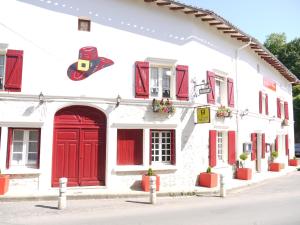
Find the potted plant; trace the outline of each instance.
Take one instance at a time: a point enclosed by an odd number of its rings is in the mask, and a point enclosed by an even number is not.
[[[0,195],[4,195],[8,190],[9,180],[9,175],[7,175],[1,174],[1,169],[0,172]]]
[[[204,172],[200,173],[199,178],[199,185],[202,186],[212,188],[212,187],[216,187],[218,184],[218,176],[217,174],[212,172],[212,168],[210,167],[208,167],[206,171],[207,172]]]
[[[217,118],[221,118],[230,117],[231,115],[232,110],[231,109],[224,106],[219,106],[221,107],[218,107],[216,115]]]
[[[153,99],[152,104],[152,108],[153,112],[158,112],[167,114],[171,114],[175,113],[175,107],[174,107],[172,102],[169,99],[165,100],[163,99],[159,101],[160,100]]]
[[[269,166],[269,170],[275,172],[279,172],[282,167],[281,163],[274,162],[275,160],[278,156],[278,152],[276,151],[272,151],[271,154],[271,159],[272,161]]]
[[[246,180],[250,180],[252,177],[252,169],[250,168],[245,168],[245,161],[247,160],[248,156],[248,154],[246,153],[242,153],[240,156],[241,161],[240,165],[241,163],[241,168],[237,168],[236,174],[236,178],[239,179]]]
[[[299,164],[298,160],[297,160],[295,156],[293,159],[289,159],[289,166],[298,166]]]
[[[147,173],[142,176],[142,187],[143,191],[149,192],[150,190],[150,177],[152,176],[156,176],[156,191],[159,191],[160,185],[160,177],[154,173],[154,172],[150,167],[147,172]]]

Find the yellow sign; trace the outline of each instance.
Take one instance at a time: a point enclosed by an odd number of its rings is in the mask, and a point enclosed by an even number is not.
[[[200,108],[201,107],[197,108],[197,123],[210,123],[210,108],[208,107],[202,107]]]

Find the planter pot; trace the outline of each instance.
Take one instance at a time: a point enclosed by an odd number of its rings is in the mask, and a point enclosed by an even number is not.
[[[282,166],[281,163],[270,163],[269,170],[275,172],[279,172]]]
[[[212,188],[212,187],[216,187],[218,184],[218,174],[213,173],[209,173],[203,172],[204,173],[200,173],[199,178],[199,185],[202,186]]]
[[[296,159],[290,159],[289,162],[289,166],[298,166],[299,164],[298,160]]]
[[[0,175],[0,195],[4,195],[8,190],[9,180],[9,175]]]
[[[236,174],[236,178],[238,179],[245,180],[251,180],[252,178],[252,169],[250,168],[237,168]]]
[[[150,191],[150,176],[146,175],[143,175],[142,178],[142,190],[148,192]],[[156,176],[156,191],[159,191],[160,185],[160,178],[157,174]]]

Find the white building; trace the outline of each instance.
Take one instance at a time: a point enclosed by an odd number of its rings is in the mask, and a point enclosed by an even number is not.
[[[175,1],[161,0],[115,0],[81,1],[11,0],[0,2],[0,122],[1,130],[0,163],[1,173],[10,174],[10,191],[19,190],[44,191],[57,186],[59,177],[64,176],[68,178],[70,186],[105,186],[110,190],[128,189],[139,186],[141,175],[151,166],[161,177],[161,189],[195,186],[198,174],[211,165],[217,173],[225,172],[231,174],[235,164],[247,143],[253,143],[253,151],[247,165],[257,172],[268,171],[269,145],[279,152],[279,162],[287,164],[288,157],[293,157],[294,141],[292,91],[292,83],[299,82],[297,78],[257,41],[211,11],[184,5]],[[196,108],[206,106],[210,109],[209,123],[196,124]],[[164,108],[167,112],[154,112],[152,106],[154,97],[159,102],[164,98],[164,105],[170,99],[176,111],[170,106]],[[202,80],[210,84],[212,91],[208,94],[197,94]],[[221,105],[231,110],[231,117],[216,117]]]

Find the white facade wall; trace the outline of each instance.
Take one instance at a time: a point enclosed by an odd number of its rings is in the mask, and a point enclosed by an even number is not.
[[[106,186],[110,189],[118,188],[123,189],[135,186],[149,166],[149,129],[176,129],[176,166],[166,166],[156,169],[161,176],[162,188],[179,187],[190,187],[196,185],[197,175],[208,167],[208,130],[232,130],[237,132],[237,159],[242,150],[242,143],[250,141],[250,133],[266,133],[266,143],[273,143],[276,135],[289,134],[290,152],[292,157],[294,146],[294,139],[292,105],[292,85],[268,64],[261,59],[248,47],[242,48],[243,44],[229,37],[193,16],[136,0],[62,1],[25,0],[20,1],[11,0],[0,2],[0,43],[8,43],[8,49],[24,50],[22,89],[20,93],[9,93],[4,91],[0,93],[0,124],[2,128],[1,137],[0,166],[3,173],[22,175],[32,180],[32,187],[37,187],[41,191],[51,188],[53,129],[55,113],[62,108],[73,105],[86,105],[99,109],[107,115],[106,163]],[[134,61],[143,61],[149,58],[175,60],[177,64],[189,66],[189,81],[190,102],[173,100],[177,111],[170,117],[154,114],[151,109],[151,99],[135,99],[134,94]],[[194,107],[207,104],[206,95],[193,97],[193,79],[199,83],[206,78],[206,71],[223,71],[234,80],[235,94],[235,106],[233,117],[222,120],[215,119],[215,106],[211,107],[211,124],[194,124]],[[41,127],[40,170],[31,169],[19,171],[11,169],[5,169],[8,127]],[[117,128],[144,128],[144,166],[116,166]],[[115,64],[94,74],[82,81],[71,81],[67,75],[67,70],[70,65],[78,60],[78,50],[85,46],[96,46],[99,55],[113,60]],[[281,127],[281,122],[276,115],[276,100],[278,96],[289,103],[289,127]],[[263,91],[269,95],[269,116],[263,116],[258,113],[259,91]],[[82,32],[77,30],[78,15],[92,18],[91,32]],[[277,86],[276,92],[263,87],[263,77],[275,81]],[[232,172],[231,166],[223,165],[214,170]],[[267,171],[267,158],[261,161],[261,171]],[[42,92],[45,97],[45,104],[39,105],[38,96]],[[117,95],[121,95],[121,105],[115,108]],[[13,186],[23,185],[22,181],[16,177]],[[248,115],[240,117],[240,112],[249,109]],[[282,155],[278,160],[285,162],[288,158]],[[255,163],[250,161],[246,162],[255,169]]]

